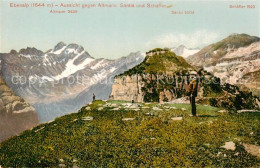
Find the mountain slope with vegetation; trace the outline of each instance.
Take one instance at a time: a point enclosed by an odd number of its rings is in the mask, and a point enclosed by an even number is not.
[[[115,76],[111,94],[109,99],[116,100],[124,100],[142,102],[157,102],[170,101],[177,98],[181,97],[185,95],[185,88],[187,87],[187,83],[182,79],[186,76],[194,69],[191,65],[187,63],[183,57],[177,55],[173,52],[168,49],[155,48],[146,53],[146,56],[143,62],[129,70],[119,75]]]
[[[200,94],[198,102],[204,104],[208,104],[212,106],[225,108],[232,111],[235,111],[243,109],[259,109],[260,107],[259,97],[256,96],[251,93],[253,92],[241,90],[239,87],[228,83],[221,83],[220,78],[214,76],[208,72],[204,71],[200,71],[199,73],[200,79]]]
[[[241,47],[245,47],[248,46],[253,43],[258,42],[260,41],[260,38],[255,36],[251,36],[246,34],[233,34],[218,42],[207,46],[202,49],[197,53],[188,57],[187,60],[189,62],[193,65],[197,66],[201,66],[211,64],[213,64],[217,62],[222,58],[228,53],[233,51]]]
[[[244,34],[233,34],[222,40],[218,42],[205,47],[197,53],[188,57],[186,60],[194,66],[201,67],[210,72],[215,76],[220,78],[223,83],[228,83],[233,84],[238,86],[242,89],[251,91],[255,95],[260,96],[259,81],[255,79],[259,79],[260,61],[260,38]]]
[[[189,71],[187,70],[191,70],[193,69],[186,61],[183,57],[179,56],[178,56],[173,52],[169,50],[165,49],[166,51],[165,53],[155,53],[164,50],[164,49],[159,48],[155,48],[155,49],[148,51],[150,52],[154,52],[155,54],[152,56],[146,56],[143,62],[127,71],[117,76],[139,74],[148,73],[165,74],[184,73]]]
[[[259,148],[260,142],[259,130],[260,120],[260,113],[242,113],[238,114],[220,113],[221,109],[208,106],[197,105],[199,117],[190,117],[190,105],[186,104],[131,103],[123,101],[100,101],[98,100],[82,108],[79,112],[61,117],[50,123],[42,124],[18,136],[12,138],[0,144],[0,165],[4,167],[70,167],[74,166],[83,167],[206,167],[259,167],[260,160],[255,153],[250,154],[248,148],[251,146]]]

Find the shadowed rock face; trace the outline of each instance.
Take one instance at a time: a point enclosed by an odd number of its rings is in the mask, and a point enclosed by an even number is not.
[[[38,123],[38,119],[37,114],[33,107],[28,104],[21,98],[15,95],[5,83],[0,75],[0,142],[8,138],[18,134],[25,130],[29,129],[37,125]]]

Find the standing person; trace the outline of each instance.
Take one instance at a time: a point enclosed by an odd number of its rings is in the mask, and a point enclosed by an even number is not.
[[[190,100],[191,108],[192,116],[196,116],[196,108],[195,99],[197,96],[198,88],[197,73],[198,72],[192,71],[190,73],[190,78],[191,80],[188,87],[187,94],[189,96]]]
[[[94,93],[93,94],[93,101],[95,101],[95,97],[96,97]]]

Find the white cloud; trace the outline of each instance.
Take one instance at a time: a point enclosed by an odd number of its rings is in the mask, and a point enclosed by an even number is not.
[[[195,48],[200,47],[200,48],[215,42],[219,38],[219,34],[214,32],[210,32],[206,30],[202,30],[187,34],[181,33],[173,33],[161,35],[154,38],[150,41],[146,43],[147,50],[148,49],[149,49],[157,47],[167,47],[171,48],[173,47],[177,47],[180,45],[184,45],[189,48]]]

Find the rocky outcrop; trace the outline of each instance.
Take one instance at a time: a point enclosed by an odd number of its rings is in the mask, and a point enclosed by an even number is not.
[[[114,78],[114,82],[110,99],[115,100],[122,100],[142,102],[166,102],[184,96],[185,94],[188,83],[188,73],[194,69],[187,63],[183,57],[178,56],[173,52],[167,49],[155,48],[157,49],[150,50],[142,63],[127,71],[122,74],[118,75]],[[149,55],[149,53],[157,53],[155,54]]]
[[[139,102],[143,102],[143,98],[144,96],[142,92],[142,87],[144,87],[144,83],[141,75],[134,75],[130,76],[126,76],[120,77],[114,79],[114,83],[112,87],[112,92],[110,96],[110,99],[115,100],[125,100]]]
[[[37,114],[34,108],[23,100],[23,99],[15,95],[5,83],[0,75],[0,142],[10,137],[18,134],[25,130],[29,129],[37,125],[38,123],[38,119]]]
[[[114,79],[114,83],[112,88],[112,92],[109,99],[116,100],[122,100],[140,102],[168,102],[180,97],[183,97],[188,86],[187,81],[185,78],[182,80],[178,80],[178,76],[173,76],[175,75],[170,76],[150,74],[137,74],[133,75],[119,76]]]

